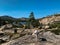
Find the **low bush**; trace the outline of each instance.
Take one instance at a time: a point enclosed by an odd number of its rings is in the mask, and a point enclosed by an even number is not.
[[[59,35],[60,33],[60,29],[55,29],[57,30],[51,30],[51,32],[57,35]]]

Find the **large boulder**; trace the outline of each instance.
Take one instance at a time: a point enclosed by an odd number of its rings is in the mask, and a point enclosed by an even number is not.
[[[55,34],[50,32],[49,30],[47,33],[46,31],[43,35],[43,37],[47,39],[47,41],[49,41],[55,43],[60,42],[60,35],[55,35]]]

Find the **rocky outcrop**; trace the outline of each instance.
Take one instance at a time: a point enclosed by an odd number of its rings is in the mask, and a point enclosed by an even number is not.
[[[51,23],[55,21],[60,21],[60,14],[58,15],[50,16],[43,18],[39,20],[40,23],[45,24]]]
[[[32,35],[26,35],[17,39],[10,41],[7,43],[6,44],[7,45],[60,45],[60,35],[56,35],[52,33],[50,31],[46,32],[43,34],[43,38],[44,38],[48,41],[41,41],[39,37],[38,40],[36,42],[36,37]],[[40,38],[41,35],[39,35]],[[4,44],[2,44],[2,45],[6,45]],[[40,40],[40,41],[39,42],[39,40]]]

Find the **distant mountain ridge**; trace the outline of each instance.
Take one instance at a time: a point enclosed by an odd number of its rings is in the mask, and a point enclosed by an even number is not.
[[[26,21],[27,18],[15,18],[10,16],[4,15],[6,16],[0,16],[0,19],[3,20],[10,20],[15,21],[19,20],[22,21]]]
[[[13,20],[17,19],[10,16],[4,15],[6,16],[0,16],[1,20],[6,20],[9,19]]]

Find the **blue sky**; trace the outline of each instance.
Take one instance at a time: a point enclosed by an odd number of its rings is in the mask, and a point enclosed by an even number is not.
[[[7,15],[18,18],[25,17],[29,17],[31,11],[32,12],[33,10],[35,18],[39,18],[47,16],[53,14],[60,13],[60,0],[0,0],[0,16],[5,15]]]

